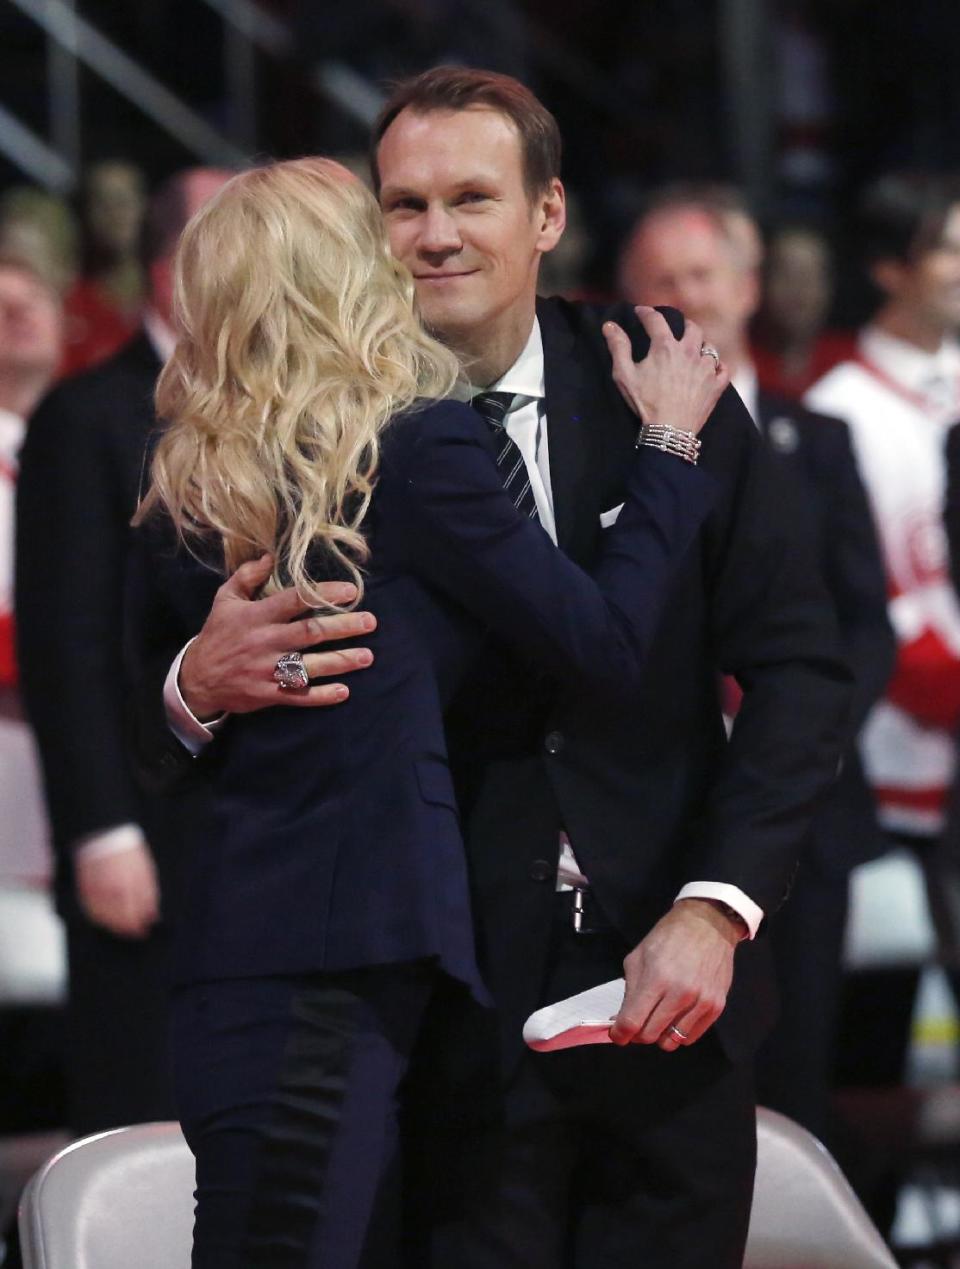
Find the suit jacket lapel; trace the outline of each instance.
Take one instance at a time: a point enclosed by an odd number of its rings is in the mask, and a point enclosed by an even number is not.
[[[589,435],[588,420],[583,414],[588,407],[587,372],[575,334],[560,318],[548,301],[538,300],[537,309],[543,342],[545,369],[545,405],[549,442],[550,473],[559,546],[574,559],[582,560],[590,553],[595,534],[592,499],[586,495],[590,472]]]
[[[792,466],[803,463],[807,448],[804,442],[804,431],[802,425],[802,413],[789,403],[761,392],[757,396],[757,427],[772,451]]]

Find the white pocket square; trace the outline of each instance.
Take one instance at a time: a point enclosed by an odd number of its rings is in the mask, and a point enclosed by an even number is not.
[[[610,527],[615,523],[623,508],[624,504],[622,503],[600,514],[600,524],[602,528],[606,528]]]

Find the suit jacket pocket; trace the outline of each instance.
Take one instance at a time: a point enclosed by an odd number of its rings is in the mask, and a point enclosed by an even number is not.
[[[440,759],[428,758],[415,759],[416,776],[423,800],[429,804],[445,806],[457,812],[458,810],[452,779],[448,765]]]
[[[614,525],[623,508],[624,503],[622,503],[600,514],[600,526],[605,529]]]

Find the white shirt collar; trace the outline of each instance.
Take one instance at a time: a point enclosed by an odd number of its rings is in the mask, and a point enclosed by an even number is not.
[[[752,362],[744,361],[731,382],[742,400],[754,423],[759,426],[758,403],[758,379],[756,369]]]
[[[19,416],[5,409],[0,408],[0,459],[13,466],[17,467],[19,451],[23,442],[26,430],[26,421]]]
[[[528,340],[515,362],[490,389],[503,392],[511,392],[515,395],[533,399],[539,399],[545,397],[545,373],[542,337],[538,319],[535,318]]]
[[[153,307],[147,306],[144,311],[142,317],[143,328],[161,363],[166,363],[174,351],[177,340],[176,333]]]
[[[864,328],[858,338],[859,348],[864,357],[909,391],[927,395],[932,381],[939,379],[953,382],[960,373],[960,347],[954,339],[945,338],[936,352],[930,353],[871,325]]]

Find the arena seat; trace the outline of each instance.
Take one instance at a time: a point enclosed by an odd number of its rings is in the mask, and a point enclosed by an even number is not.
[[[21,1200],[19,1222],[23,1269],[190,1269],[193,1216],[194,1160],[176,1123],[156,1123],[113,1130],[74,1142],[49,1160],[31,1179]]]
[[[829,1152],[813,1135],[783,1115],[761,1107],[758,1111],[758,1157],[756,1187],[743,1269],[897,1269],[894,1258]]]
[[[49,1160],[29,1183],[20,1206],[20,1232],[24,1269],[179,1269],[189,1267],[193,1208],[194,1162],[177,1125],[158,1123],[114,1130],[75,1142]],[[829,1153],[811,1134],[778,1113],[763,1109],[758,1112],[758,1160],[757,1183],[744,1269],[895,1269],[896,1263]]]

